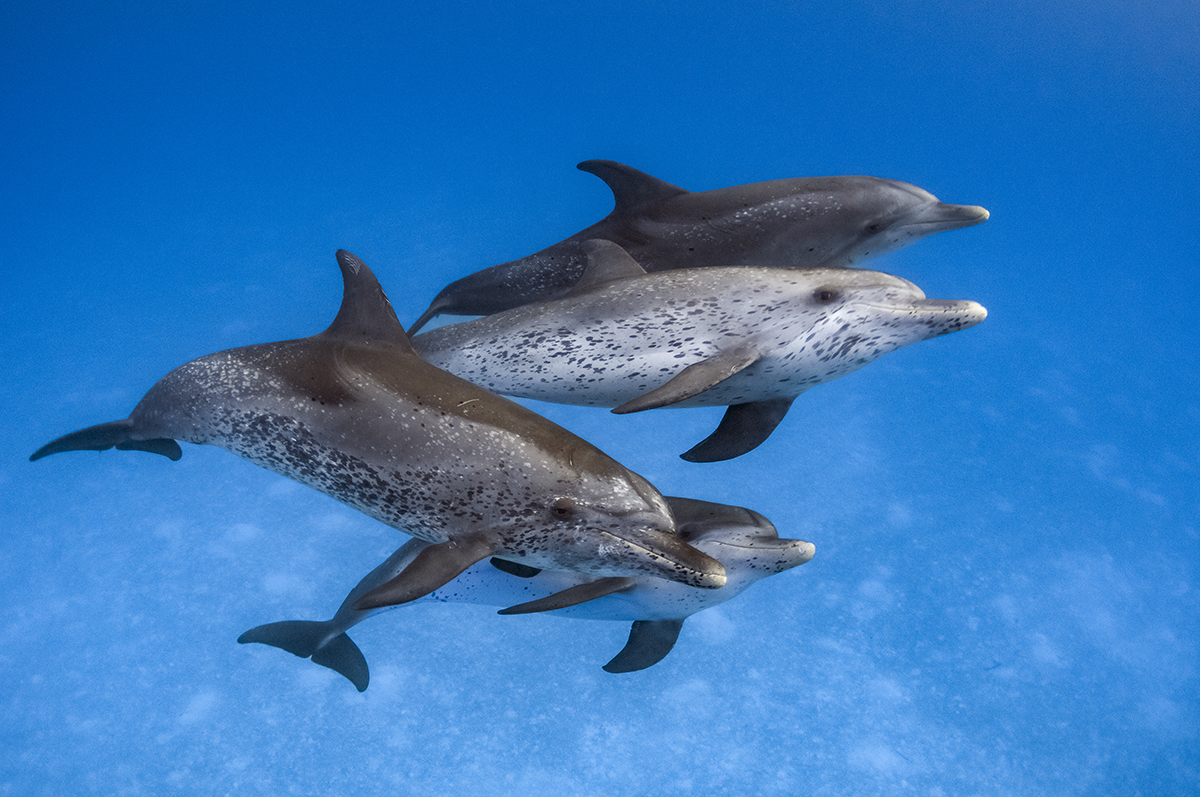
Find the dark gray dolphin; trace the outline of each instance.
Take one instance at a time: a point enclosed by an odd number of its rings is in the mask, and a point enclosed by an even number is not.
[[[442,290],[409,331],[413,334],[438,314],[484,315],[563,295],[581,275],[587,262],[580,243],[589,239],[605,239],[621,245],[648,272],[685,268],[747,264],[761,267],[812,268],[846,268],[935,234],[984,222],[989,214],[983,207],[946,204],[919,187],[901,181],[864,176],[840,176],[781,179],[693,193],[622,164],[605,160],[588,160],[577,166],[602,178],[614,192],[615,208],[605,219],[533,255],[491,267],[455,281]]]
[[[577,572],[522,569],[500,559],[474,565],[451,582],[419,599],[425,601],[458,602],[511,607],[501,614],[552,611],[559,615],[583,619],[633,621],[626,647],[603,668],[612,673],[631,672],[654,665],[670,652],[687,617],[731,599],[759,580],[810,561],[816,548],[806,541],[779,538],[775,527],[761,514],[744,508],[682,498],[666,497],[676,520],[678,537],[725,564],[728,581],[722,589],[702,590],[651,577],[594,580]],[[275,646],[338,672],[363,692],[369,683],[369,668],[362,653],[346,632],[370,616],[388,609],[357,609],[358,598],[390,580],[430,544],[420,540],[411,540],[360,581],[329,621],[285,621],[259,626],[239,636],[240,643],[257,642]],[[581,602],[576,599],[597,592],[604,593]]]
[[[663,407],[729,406],[715,433],[682,456],[691,461],[717,461],[742,455],[765,441],[800,393],[849,373],[898,348],[979,324],[987,311],[974,301],[929,300],[915,284],[897,277],[864,269],[767,269],[747,266],[682,269],[647,274],[621,248],[606,240],[583,243],[591,262],[576,287],[561,299],[530,304],[496,314],[434,329],[413,338],[415,350],[432,363],[498,393],[559,403],[613,408],[619,414]]]
[[[374,275],[357,257],[341,250],[336,254],[344,280],[343,304],[330,327],[314,337],[227,350],[188,362],[157,382],[126,419],[74,432],[41,447],[30,459],[69,450],[138,449],[180,458],[179,440],[222,447],[250,461],[319,490],[391,526],[432,544],[394,578],[357,599],[363,609],[407,602],[438,588],[476,562],[495,554],[532,567],[575,570],[595,576],[622,577],[648,574],[712,589],[726,583],[722,565],[678,539],[668,505],[654,487],[583,440],[529,410],[427,364],[415,352]]]

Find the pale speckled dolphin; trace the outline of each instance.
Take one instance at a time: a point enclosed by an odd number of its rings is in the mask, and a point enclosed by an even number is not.
[[[577,167],[601,177],[614,192],[615,208],[605,219],[533,255],[491,267],[455,281],[441,291],[409,331],[414,334],[438,314],[484,315],[563,295],[581,276],[586,260],[580,245],[588,239],[606,239],[623,247],[649,272],[683,268],[751,264],[762,267],[811,268],[844,268],[900,248],[935,233],[971,226],[985,221],[989,214],[983,207],[945,204],[923,189],[902,181],[864,176],[840,176],[781,179],[693,193],[625,165],[608,160],[588,160]]]
[[[522,570],[500,560],[476,564],[452,581],[419,600],[514,606],[501,614],[546,611],[573,618],[634,621],[625,648],[603,668],[610,673],[631,672],[654,665],[671,651],[686,617],[719,604],[741,593],[756,581],[810,561],[816,548],[809,542],[779,538],[773,524],[759,513],[743,508],[681,498],[666,497],[676,519],[678,537],[725,564],[728,581],[720,590],[702,590],[650,577],[592,580],[576,572]],[[367,688],[370,673],[365,659],[346,631],[382,609],[356,609],[358,598],[393,578],[429,543],[413,539],[371,572],[350,592],[333,618],[327,621],[284,621],[256,627],[239,636],[240,643],[257,642],[275,646],[329,668],[347,677],[361,692]],[[575,602],[582,590],[586,602]],[[586,597],[595,592],[604,593],[594,598]]]
[[[527,305],[490,316],[435,329],[412,338],[415,349],[432,363],[498,393],[559,403],[611,407],[619,414],[662,407],[729,406],[715,433],[682,456],[689,461],[718,461],[742,455],[765,441],[798,395],[813,387],[849,373],[900,347],[979,324],[987,311],[976,302],[928,300],[918,287],[902,278],[867,270],[715,267],[647,273],[619,247],[607,241],[584,242],[591,263],[579,283],[565,298]]]
[[[254,463],[308,485],[391,526],[430,543],[405,570],[358,600],[364,608],[403,603],[442,586],[474,563],[495,554],[532,567],[576,570],[595,576],[651,575],[713,589],[726,583],[722,565],[674,536],[671,511],[656,488],[583,440],[529,410],[427,364],[414,351],[373,273],[354,254],[337,252],[345,287],[341,309],[328,329],[313,337],[227,350],[191,361],[162,378],[141,400],[129,418],[71,433],[40,448],[30,459],[68,450],[138,449],[180,458],[179,440],[222,447]]]

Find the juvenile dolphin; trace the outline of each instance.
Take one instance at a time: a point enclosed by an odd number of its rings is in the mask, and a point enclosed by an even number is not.
[[[587,576],[567,571],[522,571],[508,562],[478,563],[449,583],[418,600],[427,601],[460,602],[512,607],[501,614],[546,610],[573,618],[634,621],[625,648],[603,668],[612,673],[637,671],[657,663],[671,651],[686,617],[735,597],[758,580],[810,561],[816,548],[809,542],[779,538],[775,527],[761,514],[745,508],[666,496],[676,518],[678,537],[725,564],[728,581],[720,590],[702,590],[650,577],[592,580]],[[365,610],[356,608],[358,598],[391,579],[429,543],[413,539],[370,573],[350,592],[333,618],[327,621],[284,621],[256,627],[239,636],[239,643],[259,642],[280,648],[340,673],[362,691],[369,685],[369,665],[346,631],[371,616],[392,607]],[[573,591],[604,589],[604,596],[582,603],[574,603]],[[618,581],[618,585],[600,583]]]
[[[601,238],[622,245],[647,272],[684,268],[751,264],[762,267],[811,268],[844,268],[900,248],[935,233],[979,224],[990,216],[983,207],[945,204],[923,189],[902,181],[864,176],[841,176],[780,179],[693,193],[625,165],[607,160],[588,160],[577,167],[603,179],[614,192],[615,208],[605,219],[533,255],[496,265],[455,281],[442,290],[409,331],[414,334],[438,314],[484,315],[563,295],[577,280],[586,266],[581,242]]]
[[[663,407],[729,406],[720,426],[711,436],[681,456],[688,461],[716,461],[740,456],[761,444],[783,418],[794,399],[808,389],[851,372],[898,348],[979,324],[987,311],[976,302],[929,300],[917,286],[900,278],[868,270],[716,267],[647,273],[619,247],[609,241],[584,242],[590,263],[578,285],[566,296],[435,329],[412,338],[415,349],[430,362],[498,393],[559,403],[609,407],[619,414]]]
[[[726,583],[722,565],[679,540],[668,505],[654,487],[583,440],[526,409],[425,363],[414,351],[373,273],[354,254],[337,252],[344,283],[343,304],[330,327],[314,337],[227,350],[188,362],[157,382],[126,419],[74,432],[41,447],[30,459],[70,450],[138,449],[180,458],[179,440],[222,447],[254,463],[307,485],[430,544],[402,572],[358,599],[362,608],[404,603],[440,587],[477,561],[496,554],[531,567],[575,570],[597,576],[622,577],[647,574],[711,589]]]

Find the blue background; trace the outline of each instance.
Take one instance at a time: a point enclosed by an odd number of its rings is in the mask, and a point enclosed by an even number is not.
[[[979,795],[1190,794],[1200,782],[1198,280],[1200,13],[1192,2],[641,2],[456,4],[445,10],[387,3],[4,4],[0,14],[2,145],[0,249],[4,254],[0,599],[0,794],[874,794]],[[800,398],[769,444],[731,463],[692,466],[676,457],[715,427],[720,410],[664,410],[617,418],[601,410],[535,405],[673,494],[750,506],[818,548],[814,560],[688,621],[674,653],[647,672],[613,677],[599,667],[624,644],[627,624],[495,615],[490,607],[422,604],[385,614],[354,630],[374,675],[362,696],[337,675],[268,647],[235,645],[239,632],[269,620],[328,617],[354,583],[406,538],[326,498],[214,448],[187,446],[182,461],[114,451],[25,460],[44,441],[83,426],[124,417],[154,381],[184,361],[223,348],[314,334],[331,320],[341,296],[334,249],[351,249],[376,270],[404,323],[411,323],[445,282],[537,250],[594,222],[612,208],[608,188],[573,165],[584,158],[615,159],[692,190],[809,174],[866,174],[912,181],[947,201],[988,207],[986,225],[939,235],[869,264],[917,282],[931,298],[976,299],[991,311],[980,327],[911,347]]]

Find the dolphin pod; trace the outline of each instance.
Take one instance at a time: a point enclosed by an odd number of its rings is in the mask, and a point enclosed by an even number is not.
[[[853,371],[898,348],[979,324],[987,311],[974,301],[931,300],[912,282],[874,271],[818,268],[799,270],[747,267],[713,267],[648,273],[616,244],[597,239],[580,245],[590,262],[576,286],[564,298],[529,304],[496,314],[434,329],[413,338],[414,348],[431,363],[501,394],[568,404],[609,407],[618,414],[663,407],[729,406],[716,432],[681,456],[695,462],[726,460],[746,453],[765,441],[800,393]]]
[[[670,652],[687,617],[731,599],[761,579],[810,561],[815,549],[809,542],[779,538],[775,527],[765,517],[749,509],[675,497],[665,497],[677,522],[677,536],[725,564],[728,581],[720,590],[703,590],[651,577],[594,580],[574,572],[523,570],[501,560],[476,564],[453,581],[421,598],[420,601],[460,602],[509,607],[502,614],[549,611],[571,618],[633,621],[628,643],[603,669],[614,674],[637,671],[656,664]],[[409,541],[358,583],[329,621],[283,621],[256,627],[239,636],[240,643],[257,642],[275,646],[340,673],[363,692],[369,684],[369,668],[362,653],[346,632],[374,614],[388,609],[357,609],[358,598],[391,579],[430,544],[416,539]],[[585,602],[575,602],[579,591],[605,593]]]
[[[971,226],[987,220],[989,213],[983,207],[942,203],[926,190],[902,181],[864,176],[839,176],[780,179],[693,193],[612,160],[587,160],[577,166],[603,179],[614,193],[615,209],[601,221],[535,254],[484,269],[446,285],[409,330],[413,335],[436,315],[486,315],[561,296],[575,284],[587,265],[582,243],[590,239],[606,239],[623,247],[648,272],[685,268],[743,264],[779,268],[845,268],[895,250],[935,233]]]
[[[31,460],[70,450],[136,449],[180,458],[179,440],[222,447],[254,463],[299,481],[430,544],[402,570],[356,599],[357,608],[368,609],[408,602],[437,589],[478,561],[496,555],[528,567],[571,570],[597,577],[657,576],[700,588],[716,589],[727,581],[722,565],[676,536],[671,510],[655,487],[578,437],[526,409],[424,362],[415,352],[373,273],[354,254],[337,252],[344,283],[343,303],[332,325],[314,337],[221,351],[181,365],[153,386],[126,419],[84,429],[52,441],[31,455]]]

